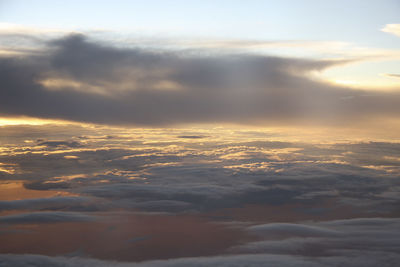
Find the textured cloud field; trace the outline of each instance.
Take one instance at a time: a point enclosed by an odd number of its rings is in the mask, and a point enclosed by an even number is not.
[[[135,128],[112,128],[105,126],[73,124],[46,124],[42,125],[10,125],[0,127],[0,252],[0,266],[150,266],[266,266],[394,266],[400,259],[399,213],[400,195],[400,144],[396,142],[333,138],[322,141],[321,137],[300,131],[248,129],[237,127]]]

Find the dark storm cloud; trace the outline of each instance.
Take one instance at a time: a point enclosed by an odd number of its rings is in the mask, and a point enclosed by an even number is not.
[[[310,60],[250,55],[205,55],[201,52],[196,55],[179,52],[163,52],[146,49],[135,49],[119,48],[86,39],[84,35],[72,35],[47,43],[47,51],[42,54],[15,58],[0,58],[0,112],[6,115],[25,115],[48,118],[57,118],[100,123],[123,124],[160,124],[194,122],[236,122],[243,123],[276,121],[287,122],[294,120],[337,122],[352,121],[375,115],[398,116],[400,95],[393,92],[368,93],[330,85],[307,78],[308,72],[321,70],[347,61]],[[46,89],[43,80],[56,84],[56,88]]]

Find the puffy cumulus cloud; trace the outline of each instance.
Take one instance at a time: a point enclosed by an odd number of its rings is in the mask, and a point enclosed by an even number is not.
[[[322,123],[350,123],[377,116],[398,117],[400,95],[395,92],[368,92],[330,85],[309,78],[309,73],[349,62],[340,61],[296,59],[244,54],[226,55],[177,52],[163,52],[152,49],[138,48],[119,48],[89,40],[84,35],[71,35],[63,38],[47,42],[47,49],[40,54],[21,57],[0,58],[0,80],[3,85],[0,95],[0,113],[8,115],[26,115],[45,118],[53,118],[111,124],[131,124],[160,125],[197,122],[272,123],[287,124],[295,122]]]
[[[382,28],[382,31],[385,32],[398,36],[400,36],[400,24],[386,24],[384,28]]]

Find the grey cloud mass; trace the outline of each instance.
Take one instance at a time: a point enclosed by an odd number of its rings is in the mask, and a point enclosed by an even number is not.
[[[394,92],[369,92],[331,85],[308,78],[308,74],[313,71],[319,71],[349,61],[313,60],[275,57],[245,54],[223,55],[201,53],[169,52],[140,48],[119,48],[103,43],[90,40],[83,35],[72,35],[46,43],[46,48],[42,53],[28,56],[0,58],[0,113],[4,115],[26,115],[44,118],[54,118],[88,122],[117,124],[156,125],[202,122],[267,123],[276,122],[281,124],[299,121],[322,123],[349,123],[375,116],[399,117],[400,95]]]
[[[96,217],[91,215],[86,215],[81,213],[69,212],[59,212],[53,211],[55,212],[41,212],[23,213],[12,215],[0,216],[0,223],[13,224],[26,224],[49,223],[54,223],[61,222],[59,223],[70,222],[94,221]]]
[[[258,225],[249,227],[248,230],[253,233],[261,234],[270,237],[275,235],[288,234],[291,236],[336,236],[340,235],[340,232],[319,227],[298,224],[282,223],[272,223],[274,224]]]
[[[4,210],[33,209],[64,209],[67,207],[84,204],[89,199],[82,197],[55,197],[53,198],[44,198],[28,199],[8,201],[0,201],[0,211]]]

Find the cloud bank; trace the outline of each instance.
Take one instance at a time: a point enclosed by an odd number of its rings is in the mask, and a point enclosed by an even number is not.
[[[221,55],[209,53],[168,52],[142,48],[121,48],[90,40],[83,35],[71,35],[45,43],[47,48],[38,54],[16,57],[11,56],[0,58],[0,81],[2,85],[0,92],[0,115],[25,115],[34,117],[64,119],[76,121],[111,124],[152,125],[161,125],[202,122],[251,123],[272,124],[308,123],[327,124],[332,123],[349,124],[371,118],[398,117],[400,110],[400,94],[395,92],[369,92],[331,85],[309,78],[311,72],[318,71],[349,62],[345,61],[314,60],[274,57],[244,54]]]

